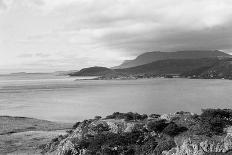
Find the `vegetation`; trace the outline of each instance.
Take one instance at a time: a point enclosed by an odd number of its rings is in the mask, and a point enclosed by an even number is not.
[[[104,67],[91,67],[87,68],[84,68],[77,72],[70,73],[69,75],[72,76],[100,76],[112,73],[113,73],[115,72],[111,69]]]
[[[148,116],[145,114],[141,115],[137,113],[130,112],[126,113],[115,112],[111,115],[106,116],[106,119],[125,119],[126,121],[137,120],[143,120],[147,118]]]
[[[200,116],[200,122],[201,130],[200,130],[202,134],[205,134],[210,136],[213,135],[219,135],[224,133],[223,129],[228,126],[231,125],[232,125],[232,110],[226,109],[204,109],[203,108],[202,113]]]
[[[222,141],[218,138],[223,136],[225,128],[232,125],[232,110],[226,109],[203,109],[201,114],[199,115],[181,111],[176,113],[175,115],[170,115],[171,119],[161,119],[160,115],[152,114],[148,120],[146,115],[141,115],[137,113],[127,112],[129,113],[122,113],[116,112],[108,116],[104,120],[97,116],[97,119],[85,120],[82,122],[77,122],[74,126],[74,128],[78,127],[78,130],[73,130],[72,135],[80,131],[84,131],[87,133],[81,133],[83,137],[75,138],[75,136],[70,136],[72,142],[76,150],[80,150],[84,149],[87,155],[128,155],[160,155],[164,151],[175,151],[175,147],[183,144],[183,139],[189,138],[193,138],[193,141],[199,142],[207,140],[208,141],[214,143],[216,138],[220,142]],[[57,146],[64,137],[60,137],[53,139],[53,143]],[[221,153],[212,152],[208,155],[220,154]],[[132,128],[130,130],[126,130],[128,126]],[[113,128],[120,130],[120,132],[116,131]],[[88,133],[88,128],[91,129]]]
[[[147,124],[147,127],[149,131],[153,131],[159,133],[161,133],[168,124],[167,122],[166,124],[166,120],[162,119],[157,121],[152,121]]]
[[[181,133],[188,130],[186,127],[181,127],[177,125],[173,122],[170,123],[164,128],[162,132],[165,134],[166,134],[172,137],[176,136]]]
[[[101,133],[105,131],[109,131],[110,129],[108,125],[100,124],[97,125],[92,128],[92,130],[98,133]]]

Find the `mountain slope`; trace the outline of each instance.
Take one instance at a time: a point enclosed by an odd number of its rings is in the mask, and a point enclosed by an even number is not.
[[[222,79],[220,78],[228,79],[232,79],[232,59],[225,59],[216,63],[212,66],[208,67],[203,67],[190,71],[183,73],[182,76],[187,77],[197,78],[214,79]]]
[[[115,71],[117,72],[131,74],[131,75],[146,74],[160,75],[171,74],[181,74],[185,72],[200,68],[205,67],[210,67],[219,62],[220,60],[216,58],[203,58],[201,59],[177,59],[161,60],[157,61],[147,64],[135,67],[122,69],[116,69]]]
[[[88,67],[90,68],[86,68],[79,70],[81,71],[71,73],[68,75],[73,76],[102,76],[107,74],[111,74],[115,72],[114,70],[104,67]]]
[[[142,65],[153,62],[161,60],[174,59],[194,59],[207,58],[226,57],[230,57],[230,55],[220,51],[216,50],[211,50],[207,51],[186,51],[168,52],[150,52],[139,55],[136,59],[132,60],[127,60],[119,66],[113,67],[113,69],[117,69],[128,68]]]

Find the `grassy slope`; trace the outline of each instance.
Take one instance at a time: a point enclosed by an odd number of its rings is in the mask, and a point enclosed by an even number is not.
[[[71,124],[57,123],[44,120],[34,119],[35,118],[18,117],[4,116],[0,116],[0,155],[3,154],[15,154],[19,155],[28,154],[40,154],[41,150],[37,149],[40,145],[48,143],[51,139],[60,135],[66,134],[65,130],[71,128]]]
[[[71,127],[71,125],[69,124],[52,122],[44,120],[34,119],[35,118],[20,117],[2,116],[0,116],[0,135],[8,134],[12,133],[28,131],[38,131],[40,130],[45,131],[54,130],[67,129]]]

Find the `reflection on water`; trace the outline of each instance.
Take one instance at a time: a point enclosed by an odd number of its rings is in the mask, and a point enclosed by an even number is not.
[[[12,79],[0,77],[0,115],[12,115],[32,117],[56,121],[74,122],[78,120],[94,117],[96,115],[100,115],[104,116],[116,111],[125,112],[130,111],[149,114],[152,113],[167,113],[185,110],[183,111],[199,112],[203,108],[232,108],[232,100],[231,96],[232,90],[232,81],[224,80],[202,80],[180,79],[154,79],[132,80],[111,80],[113,81],[79,80],[75,81],[76,78],[71,78],[59,76],[50,76],[52,77],[41,78],[29,77],[21,79],[16,77]]]

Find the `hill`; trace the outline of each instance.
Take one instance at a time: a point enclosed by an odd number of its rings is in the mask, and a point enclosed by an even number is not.
[[[179,74],[196,69],[204,67],[209,67],[219,62],[220,60],[216,58],[203,58],[201,59],[177,59],[161,60],[157,61],[147,64],[135,67],[128,68],[122,69],[116,69],[115,71],[134,75],[139,74],[152,74],[157,76],[161,75],[172,74]]]
[[[174,76],[192,78],[217,79],[232,79],[232,58],[225,58],[221,59],[217,58],[202,58],[198,59],[175,59],[161,60],[146,64],[134,67],[121,69],[111,69],[104,67],[95,67],[85,68],[78,72],[74,72],[68,75],[73,76],[99,76],[98,79],[130,79],[139,78],[162,77],[172,77]]]
[[[0,154],[3,155],[9,154],[14,155],[23,155],[30,154],[37,155],[41,154],[41,149],[36,147],[43,145],[44,145],[50,141],[55,137],[66,134],[66,130],[71,128],[71,125],[67,123],[60,123],[43,120],[41,120],[33,118],[22,117],[4,116],[0,116]]]
[[[213,79],[223,79],[221,78],[228,79],[232,79],[232,59],[226,59],[219,61],[211,66],[206,66],[198,68],[194,70],[189,71],[182,74],[181,76],[186,77],[196,78]]]
[[[111,69],[104,67],[88,67],[90,68],[86,68],[79,70],[81,71],[69,73],[70,76],[101,76],[114,73],[115,71]]]
[[[59,137],[53,140],[44,147],[44,153],[52,153],[62,155],[74,155],[78,154],[87,155],[148,155],[225,155],[231,155],[232,151],[232,137],[231,133],[232,129],[232,110],[228,109],[203,109],[201,114],[199,115],[188,112],[177,112],[173,114],[162,114],[164,115],[154,114],[149,115],[129,112],[125,113],[116,112],[104,118],[98,116],[93,119],[85,120],[82,122],[78,122],[73,125],[73,128],[66,137]]]
[[[120,65],[112,68],[113,69],[120,69],[133,67],[142,65],[157,61],[161,60],[174,59],[192,59],[209,58],[230,57],[231,55],[225,53],[218,50],[209,50],[207,51],[186,51],[168,52],[149,52],[139,55],[136,59],[132,60],[128,60],[124,61],[125,62]]]

